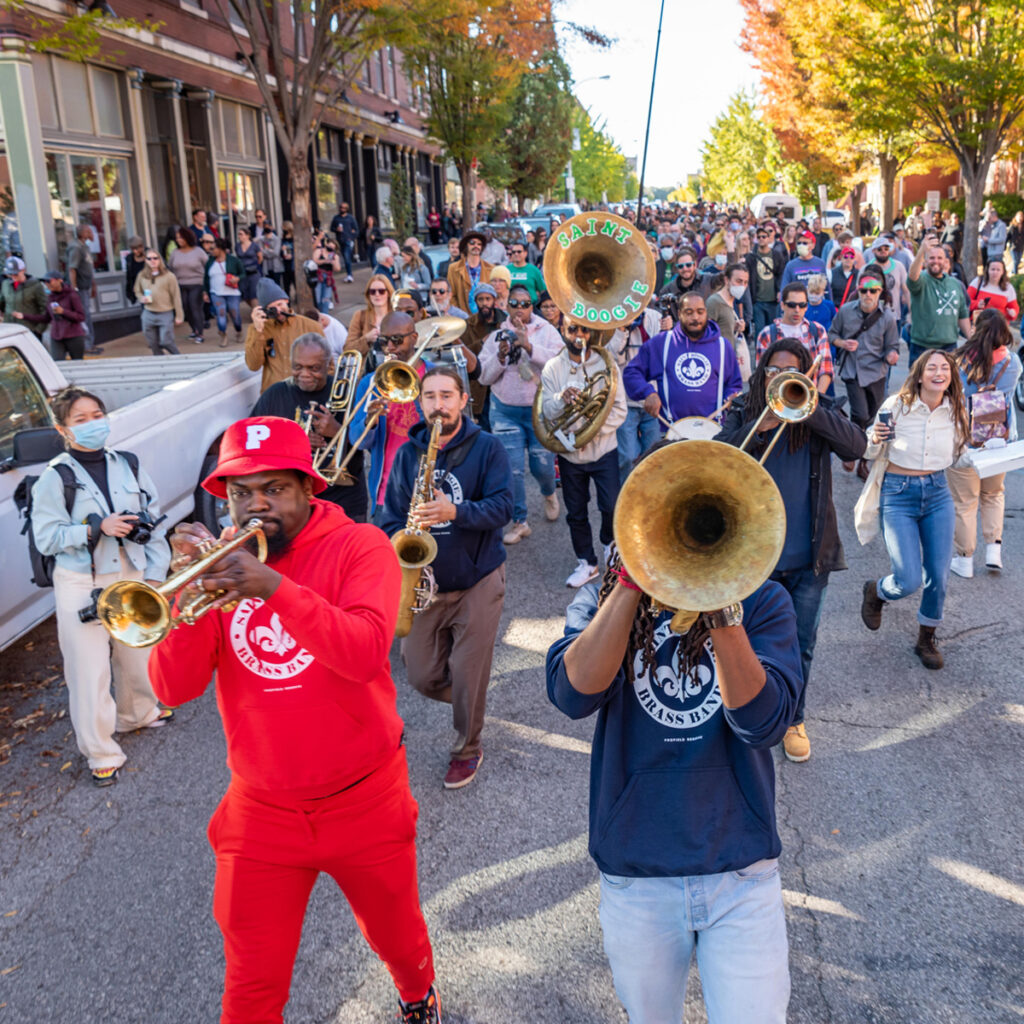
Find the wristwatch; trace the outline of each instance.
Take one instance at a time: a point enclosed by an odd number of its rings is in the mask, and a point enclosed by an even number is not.
[[[710,629],[714,629],[740,625],[743,620],[743,608],[741,602],[737,602],[718,610],[704,613],[705,621]]]

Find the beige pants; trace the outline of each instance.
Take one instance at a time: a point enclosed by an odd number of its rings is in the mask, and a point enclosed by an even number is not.
[[[91,590],[121,579],[142,579],[142,573],[134,569],[122,553],[122,572],[92,575],[74,572],[58,567],[54,568],[54,586],[59,644],[64,662],[64,673],[69,696],[69,711],[79,749],[87,757],[90,770],[122,766],[127,757],[113,737],[115,731],[124,732],[140,728],[155,720],[160,713],[148,676],[149,649],[133,649],[114,641],[99,621],[81,623],[78,611],[90,604]],[[110,693],[113,680],[114,696]]]
[[[954,549],[958,555],[970,557],[974,554],[977,544],[977,514],[980,506],[983,537],[986,543],[994,543],[1002,540],[1005,496],[1005,473],[981,479],[972,468],[951,468],[946,471],[947,480],[954,500],[956,515],[954,539]]]
[[[505,594],[505,567],[503,563],[468,590],[440,593],[432,605],[414,617],[410,633],[401,641],[401,651],[410,684],[419,692],[432,699],[453,705],[453,725],[459,737],[450,752],[464,759],[479,754],[494,646]]]

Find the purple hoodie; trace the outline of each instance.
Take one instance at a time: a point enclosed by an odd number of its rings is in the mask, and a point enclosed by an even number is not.
[[[697,340],[689,338],[678,323],[670,332],[662,332],[647,340],[623,371],[623,381],[628,397],[635,401],[642,401],[650,394],[657,393],[662,400],[662,415],[673,421],[686,416],[710,416],[731,396],[742,391],[742,381],[733,346],[722,337],[717,324],[709,320],[703,335]]]

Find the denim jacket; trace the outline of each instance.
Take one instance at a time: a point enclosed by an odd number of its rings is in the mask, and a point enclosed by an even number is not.
[[[32,491],[32,520],[35,542],[41,554],[56,556],[56,566],[78,573],[120,573],[121,567],[118,551],[121,546],[134,569],[143,571],[145,579],[162,581],[166,576],[170,560],[170,552],[163,524],[155,529],[149,544],[141,545],[102,534],[90,556],[86,518],[94,513],[103,518],[113,513],[147,509],[155,520],[160,514],[155,486],[141,465],[137,481],[128,462],[112,450],[106,449],[108,488],[115,507],[111,509],[102,493],[84,468],[69,454],[58,455],[41,474]],[[74,472],[78,490],[69,516],[66,506],[62,479],[53,466],[58,464],[69,465]]]

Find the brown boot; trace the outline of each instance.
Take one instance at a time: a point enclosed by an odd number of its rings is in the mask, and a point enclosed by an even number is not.
[[[862,620],[867,628],[874,631],[879,630],[881,623],[882,611],[886,603],[877,594],[877,584],[874,579],[864,582],[861,612]]]
[[[227,338],[226,332],[220,332],[218,335],[218,344],[220,348],[226,348],[228,343]]]
[[[935,627],[920,625],[919,634],[914,650],[925,667],[929,669],[941,669],[944,665],[944,659],[936,644],[935,635]]]

